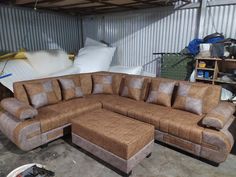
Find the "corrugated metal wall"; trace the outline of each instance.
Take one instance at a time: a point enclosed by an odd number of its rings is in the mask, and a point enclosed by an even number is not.
[[[83,35],[85,40],[86,36],[99,40],[103,40],[114,46],[117,46],[117,52],[113,64],[118,64],[130,66],[142,65],[154,59],[153,52],[178,52],[186,46],[187,46],[190,41],[195,38],[198,30],[198,8],[175,10],[171,8],[160,8],[136,11],[132,11],[128,13],[118,13],[96,16],[89,16],[83,19]],[[218,32],[222,32],[227,37],[236,38],[236,5],[228,5],[224,6],[207,7],[208,12],[205,21],[204,35],[207,35],[215,32],[213,27],[212,18]],[[146,68],[145,70],[156,74],[156,66],[154,62],[153,64]],[[199,2],[196,0],[192,1],[195,2]]]
[[[48,12],[40,11],[35,11],[31,9],[10,7],[0,5],[0,50],[5,51],[15,51],[21,48],[25,48],[29,50],[52,49],[61,48],[69,52],[73,51],[75,52],[79,50],[80,44],[80,39],[79,35],[80,31],[80,22],[78,18],[72,16]]]
[[[226,5],[224,6],[220,6],[208,7],[207,10],[207,15],[205,21],[204,29],[204,33],[205,35],[213,33],[216,31],[222,33],[228,38],[236,38],[236,5]]]
[[[153,52],[178,52],[186,46],[190,40],[194,38],[197,22],[197,9],[174,10],[173,8],[157,8],[157,9],[137,11],[124,14],[113,14],[94,17],[95,16],[86,17],[83,22],[84,40],[86,36],[99,40],[103,40],[109,43],[113,46],[117,46],[117,52],[113,64],[118,64],[130,66],[142,65],[154,59]],[[156,68],[155,64],[148,66],[147,71],[155,73]]]

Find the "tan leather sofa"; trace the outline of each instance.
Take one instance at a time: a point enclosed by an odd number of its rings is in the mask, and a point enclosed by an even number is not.
[[[63,136],[65,128],[71,125],[71,119],[78,118],[89,112],[98,109],[104,109],[121,114],[130,118],[154,125],[155,127],[155,139],[193,154],[216,163],[220,163],[225,161],[233,146],[236,135],[235,118],[230,112],[230,118],[225,120],[219,129],[206,126],[207,123],[203,124],[204,118],[209,117],[204,120],[214,124],[214,115],[212,120],[210,114],[220,103],[221,87],[212,85],[197,83],[188,84],[206,88],[206,92],[203,99],[203,114],[199,115],[179,109],[173,108],[173,105],[176,100],[177,91],[180,84],[188,82],[182,81],[175,81],[175,86],[174,91],[171,97],[171,106],[164,106],[156,104],[147,103],[146,101],[149,94],[152,82],[162,78],[155,78],[139,76],[129,76],[125,74],[119,74],[103,72],[82,74],[35,80],[14,83],[14,97],[27,105],[31,104],[25,85],[31,83],[37,83],[47,81],[52,81],[60,83],[58,79],[75,78],[80,80],[81,88],[84,95],[82,98],[77,98],[63,101],[61,84],[58,84],[54,87],[56,95],[59,100],[57,103],[37,108],[38,114],[30,119],[20,120],[10,113],[6,111],[0,112],[0,130],[14,143],[22,150],[28,151],[54,140]],[[137,100],[121,96],[121,91],[124,87],[124,77],[143,78],[143,84],[140,96],[140,100]],[[112,84],[112,88],[113,94],[92,94],[94,87],[92,76],[97,75],[104,75],[112,75],[113,79]],[[232,105],[226,103],[224,110],[232,109]],[[165,81],[171,81],[167,79],[161,79]]]

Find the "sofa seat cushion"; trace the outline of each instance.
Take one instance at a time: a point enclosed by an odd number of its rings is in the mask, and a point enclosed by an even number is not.
[[[113,97],[117,97],[115,95],[103,94],[90,94],[92,95],[88,95],[84,98],[97,102],[100,102],[102,105],[102,102],[108,102],[113,99],[115,98]]]
[[[114,95],[113,96],[109,98],[112,98],[108,100],[101,100],[103,107],[104,108],[111,111],[122,114],[127,116],[129,110],[134,108],[138,106],[141,107],[142,107],[142,105],[146,104],[145,102],[141,101],[137,101],[130,98],[123,97]]]
[[[76,118],[78,115],[95,110],[101,108],[101,103],[98,102],[94,100],[83,98],[77,98],[79,99],[74,99],[67,101],[61,102],[57,104],[44,107],[39,109],[39,114],[35,117],[40,120],[41,126],[41,130],[42,132],[46,132],[70,123],[70,119]]]
[[[147,123],[154,125],[156,129],[165,132],[192,142],[195,143],[201,144],[202,138],[202,133],[204,129],[204,128],[199,125],[203,116],[201,116],[188,112],[180,110],[175,110],[175,109],[157,105],[151,104],[148,104],[137,107],[128,111],[128,116]]]
[[[140,122],[133,119],[128,118],[119,114],[114,113],[104,109],[100,109],[89,113],[84,115],[77,119],[72,119],[72,132],[77,135],[106,150],[114,154],[123,159],[127,160],[138,152],[149,143],[154,140],[154,126]]]
[[[169,113],[172,109],[168,107],[162,106],[157,105],[149,103],[145,103],[140,106],[133,107],[133,108],[128,110],[128,116],[138,120],[144,122],[151,124],[155,126],[155,129],[160,129],[160,119],[163,117],[167,118],[169,115]]]

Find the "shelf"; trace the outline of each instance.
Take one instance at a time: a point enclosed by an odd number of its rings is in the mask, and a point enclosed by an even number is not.
[[[214,61],[218,61],[231,62],[236,62],[236,59],[227,59],[213,58],[195,58],[198,60],[205,60]]]
[[[198,67],[197,70],[203,70],[214,71],[214,68],[204,68]]]
[[[215,82],[226,84],[236,84],[236,82],[232,81],[233,82],[228,81],[224,81],[219,79],[216,79]]]
[[[207,81],[213,82],[213,79],[201,78],[198,77],[194,79],[198,80]]]

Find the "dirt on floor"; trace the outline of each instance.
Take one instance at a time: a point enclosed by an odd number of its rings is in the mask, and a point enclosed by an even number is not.
[[[4,177],[14,169],[22,165],[30,163],[38,163],[46,166],[47,169],[54,171],[57,177],[119,177],[120,175],[118,172],[100,160],[92,156],[83,150],[73,145],[69,136],[62,139],[59,139],[53,142],[49,143],[47,147],[35,149],[29,152],[24,152],[20,150],[3,135],[0,132],[0,177]],[[155,142],[154,150],[151,157],[143,160],[140,164],[133,169],[132,177],[137,177],[236,177],[236,149],[235,147],[225,162],[216,167],[213,166],[189,155],[159,144]]]

